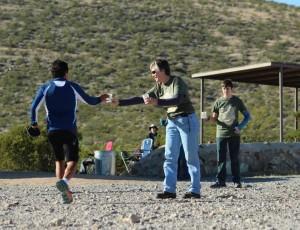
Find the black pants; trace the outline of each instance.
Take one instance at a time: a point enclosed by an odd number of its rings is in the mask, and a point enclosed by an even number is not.
[[[216,139],[217,149],[217,158],[218,164],[217,181],[221,183],[222,183],[226,181],[226,162],[227,148],[228,146],[231,163],[232,179],[234,183],[240,183],[240,138],[238,135],[237,137],[233,137],[223,138],[220,137]]]
[[[61,161],[66,159],[67,162],[71,161],[78,162],[79,155],[78,157],[79,150],[77,134],[75,132],[64,130],[54,130],[48,132],[48,139],[50,143],[57,161]]]

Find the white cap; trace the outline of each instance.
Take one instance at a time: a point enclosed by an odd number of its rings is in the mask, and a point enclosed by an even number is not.
[[[149,127],[149,129],[154,128],[156,128],[158,130],[157,126],[155,124],[151,124]]]

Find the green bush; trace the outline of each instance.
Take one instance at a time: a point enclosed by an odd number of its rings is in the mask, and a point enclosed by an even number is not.
[[[2,159],[0,162],[0,170],[5,171],[34,171],[55,172],[55,157],[52,152],[51,147],[48,141],[47,136],[46,130],[45,128],[41,130],[41,136],[34,138],[29,136],[26,130],[26,126],[16,126],[12,127],[9,131],[0,135],[0,158]],[[79,155],[78,170],[80,166],[81,160],[88,157],[88,154],[93,154],[95,150],[105,150],[105,142],[102,143],[100,143],[88,146],[89,145],[80,145],[80,151]],[[122,148],[119,146],[114,147],[116,154],[116,173],[118,174],[122,173],[126,169],[119,154]],[[79,139],[81,139],[81,134],[79,134]],[[127,151],[124,151],[129,155]]]
[[[285,136],[285,141],[290,142],[299,142],[300,140],[300,130],[298,129],[294,130],[292,130],[288,131],[286,135]],[[300,116],[300,112],[294,112],[291,114],[298,122],[299,124]]]
[[[0,170],[25,171],[54,171],[55,167],[55,160],[53,155],[49,144],[47,139],[46,130],[44,129],[41,130],[41,135],[36,138],[30,137],[27,133],[26,128],[23,124],[23,126],[17,126],[13,127],[7,132],[0,135]]]

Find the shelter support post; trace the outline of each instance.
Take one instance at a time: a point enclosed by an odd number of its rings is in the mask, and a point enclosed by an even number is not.
[[[295,99],[294,97],[294,104],[295,102],[294,107],[296,114],[298,111],[298,89],[296,86],[294,95]],[[294,127],[296,131],[298,128],[298,120],[296,116],[295,118],[294,123]]]
[[[203,144],[203,133],[204,135],[203,129],[203,125],[204,123],[202,118],[201,120],[201,112],[204,111],[204,80],[205,79],[201,78],[201,84],[200,89],[201,91],[200,96],[201,94],[200,99],[200,141],[199,139],[200,144]]]
[[[280,122],[280,142],[283,142],[283,92],[282,88],[283,84],[283,69],[284,68],[280,67],[279,78],[279,106]]]

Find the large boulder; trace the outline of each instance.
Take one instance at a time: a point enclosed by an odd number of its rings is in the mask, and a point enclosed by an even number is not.
[[[241,154],[240,158],[241,164],[241,174],[244,176],[259,175],[282,174],[296,174],[300,173],[300,143],[296,142],[292,143],[241,143]],[[131,174],[136,176],[159,177],[164,177],[163,169],[164,157],[164,146],[163,146],[155,150],[131,167],[132,169]],[[216,174],[217,168],[216,148],[216,144],[203,144],[199,146],[199,153],[201,168],[201,176],[212,176]],[[230,159],[228,154],[227,159],[227,174],[231,175],[230,164]]]

